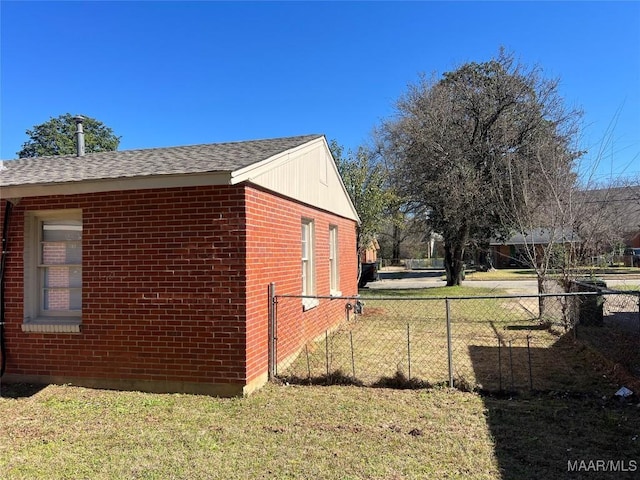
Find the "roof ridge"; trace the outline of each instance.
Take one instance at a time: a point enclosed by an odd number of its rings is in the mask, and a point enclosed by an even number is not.
[[[280,154],[325,136],[316,134],[287,137],[203,144],[91,153],[84,156],[68,155],[23,158],[14,160],[4,161],[0,182],[1,186],[11,186],[90,181],[163,175],[180,175],[214,173],[230,173],[267,160]]]
[[[230,145],[276,141],[285,141],[308,138],[310,140],[316,138],[323,137],[325,134],[307,134],[303,135],[298,135],[282,137],[273,137],[257,139],[238,140],[219,142],[201,143],[181,145],[165,146],[141,148],[134,148],[122,150],[115,150],[95,152],[87,152],[84,157],[107,154],[112,154],[132,152],[149,152],[153,151],[186,148],[193,148],[217,145],[217,146]],[[62,155],[49,155],[33,157],[22,157],[11,159],[2,159],[1,162],[10,162],[18,160],[42,160],[55,158],[58,159],[70,157],[77,158],[77,153]]]

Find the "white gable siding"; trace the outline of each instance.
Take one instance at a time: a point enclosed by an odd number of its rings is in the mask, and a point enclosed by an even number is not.
[[[252,168],[237,172],[232,183],[238,183],[242,181],[248,181],[254,184],[309,205],[358,221],[358,216],[349,199],[326,142],[323,137],[315,140],[267,161]]]

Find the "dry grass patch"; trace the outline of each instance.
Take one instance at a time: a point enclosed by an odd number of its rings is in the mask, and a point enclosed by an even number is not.
[[[635,404],[623,403],[601,393],[581,396],[553,395],[507,398],[488,397],[442,388],[423,390],[396,390],[380,388],[279,386],[271,384],[247,399],[222,399],[189,395],[165,395],[93,390],[68,386],[50,386],[28,397],[0,398],[0,477],[4,479],[115,478],[148,479],[287,479],[423,479],[427,478],[500,479],[582,478],[567,472],[567,461],[574,459],[637,459],[640,419]],[[600,475],[596,478],[632,478],[630,474],[618,473],[610,477]]]
[[[294,362],[278,371],[278,375],[290,381],[316,383],[323,378],[330,378],[338,372],[353,384],[375,385],[400,375],[415,383],[433,385],[446,383],[449,379],[449,364],[445,296],[448,296],[453,374],[457,385],[468,390],[550,390],[580,388],[586,384],[591,388],[588,379],[583,378],[580,360],[576,359],[571,345],[559,341],[561,336],[544,328],[537,316],[537,299],[533,307],[519,298],[501,298],[504,292],[468,287],[420,289],[416,290],[384,290],[363,292],[364,310],[361,315],[351,315],[337,327],[303,346]],[[562,315],[562,311],[552,312],[550,308],[548,314]]]
[[[498,478],[498,470],[483,414],[483,401],[475,395],[448,391],[402,391],[348,387],[290,387],[270,385],[248,399],[222,399],[184,395],[161,395],[93,390],[66,386],[50,386],[30,397],[15,399],[0,398],[0,475],[3,479],[74,478],[187,478],[191,479],[268,478],[324,478],[328,479],[363,478]]]

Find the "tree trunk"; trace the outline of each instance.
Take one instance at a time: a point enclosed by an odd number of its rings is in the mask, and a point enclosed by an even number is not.
[[[401,242],[400,237],[400,230],[398,226],[394,224],[393,228],[392,247],[392,265],[400,265],[400,246]]]
[[[539,315],[539,319],[542,320],[545,312],[545,304],[544,302],[545,298],[541,296],[545,293],[545,287],[544,285],[545,277],[544,273],[537,271],[537,279],[538,293],[540,296],[538,298]]]
[[[446,274],[446,286],[460,286],[463,279],[464,269],[463,257],[464,253],[464,245],[457,242],[455,245],[451,245],[447,242],[445,242],[444,249],[445,252],[444,263]]]
[[[469,236],[469,228],[466,224],[462,224],[456,235],[452,238],[444,238],[444,244],[445,256],[444,260],[446,275],[447,286],[460,286],[464,277],[464,265],[463,261],[465,249]]]

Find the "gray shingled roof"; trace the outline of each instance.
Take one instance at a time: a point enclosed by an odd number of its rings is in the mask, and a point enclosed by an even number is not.
[[[81,157],[74,155],[40,157],[3,161],[0,173],[0,186],[9,186],[59,183],[92,180],[111,179],[163,175],[226,172],[232,172],[256,163],[320,137],[320,134],[292,137],[236,142],[109,152],[91,153]]]

